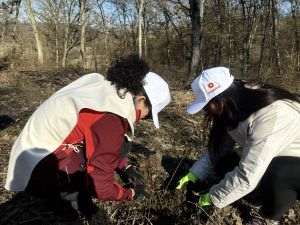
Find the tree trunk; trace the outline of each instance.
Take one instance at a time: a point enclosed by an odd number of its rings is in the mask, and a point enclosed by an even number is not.
[[[12,54],[14,57],[17,53],[18,44],[17,37],[17,30],[18,20],[20,12],[20,10],[21,0],[16,0],[13,2],[15,9],[15,15],[13,21],[13,30],[12,37],[14,42],[15,42],[12,49]],[[11,69],[14,69],[15,67],[15,60],[12,60],[11,64],[10,65]]]
[[[63,4],[63,16],[64,20],[63,22],[64,28],[63,33],[64,31],[63,46],[62,61],[61,63],[63,68],[65,68],[67,63],[68,50],[69,42],[70,29],[71,11],[71,3],[69,7],[65,1]]]
[[[144,6],[143,15],[143,27],[144,43],[144,58],[147,58],[148,54],[148,40],[147,35],[148,37],[147,33],[148,35],[148,28],[149,26],[146,19],[146,9]]]
[[[20,10],[21,0],[16,0],[15,3],[15,15],[13,25],[13,36],[12,36],[15,41],[16,41],[16,33],[18,21]]]
[[[168,17],[164,11],[165,21],[165,32],[166,42],[166,46],[165,50],[166,49],[167,58],[166,59],[169,70],[171,67],[170,52],[170,41],[169,28],[169,24],[170,22]]]
[[[62,63],[62,67],[65,68],[66,66],[67,56],[69,41],[69,24],[65,24],[64,23],[65,28],[64,26],[64,39],[63,48]],[[64,22],[66,23],[66,21]]]
[[[264,54],[266,45],[266,41],[269,34],[270,20],[271,9],[270,8],[270,0],[268,0],[266,6],[264,6],[264,14],[265,14],[264,18],[265,24],[264,22],[263,37],[261,43],[260,54],[259,58],[258,71],[258,76],[260,80],[264,80],[264,78],[261,73],[262,71],[264,58]]]
[[[86,34],[87,18],[87,1],[89,0],[79,0],[80,8],[80,52],[82,64],[83,69],[87,69],[86,60],[86,50],[85,46],[86,38]]]
[[[190,11],[192,26],[192,35],[191,39],[192,45],[191,59],[189,69],[189,79],[186,81],[190,82],[193,77],[199,72],[201,59],[200,51],[201,49],[202,29],[202,25],[204,10],[204,6],[205,0],[189,0],[190,7]]]
[[[125,4],[122,4],[121,7],[122,14],[123,30],[123,36],[124,34],[123,43],[123,51],[127,51],[126,50],[128,47],[128,41],[129,37],[128,39],[127,23],[126,13],[127,9]],[[135,38],[134,36],[134,41],[132,43],[132,47],[133,45],[135,49],[136,48],[135,43]],[[130,46],[130,41],[129,44]]]
[[[95,71],[98,71],[98,63],[97,54],[98,50],[97,49],[97,45],[95,44],[93,48],[93,54],[94,68]]]
[[[231,11],[231,5],[230,1],[228,1],[226,6],[228,11],[227,10],[228,24],[227,22],[228,26],[228,35],[229,33],[228,38],[228,50],[227,55],[228,59],[227,61],[229,69],[231,66],[231,59],[232,55],[231,57],[232,47],[232,41],[231,34],[232,30]]]
[[[59,66],[59,47],[58,32],[58,25],[56,20],[55,27],[55,46],[56,62],[56,67],[58,70]]]
[[[279,77],[281,77],[281,64],[279,48],[278,44],[279,40],[279,34],[278,30],[279,24],[278,7],[278,3],[277,0],[271,0],[272,8],[272,38],[273,54],[273,58],[275,58],[275,64],[277,71],[276,70],[277,74],[275,74]]]
[[[38,30],[36,21],[34,13],[32,8],[32,4],[31,0],[26,0],[27,10],[28,16],[30,20],[30,22],[32,26],[33,31],[36,42],[36,46],[38,54],[38,63],[39,65],[43,65],[44,63],[44,55],[42,43],[40,38],[40,34]]]
[[[215,59],[214,62],[215,65],[219,65],[222,64],[222,60],[224,41],[224,26],[225,20],[223,12],[225,5],[224,7],[224,2],[220,0],[216,0],[218,1],[215,1],[215,12],[217,19],[218,31],[216,37]]]
[[[258,6],[254,1],[250,1],[240,0],[242,13],[243,17],[243,46],[241,56],[241,75],[243,76],[248,75],[249,71],[251,50],[256,31],[257,27],[256,20],[257,20],[257,16]]]
[[[53,12],[55,18],[52,19],[54,19],[55,27],[55,51],[56,65],[57,70],[59,67],[59,52],[60,54],[59,47],[59,30],[60,14],[60,9],[61,5],[59,2],[58,5],[55,1],[56,4],[53,5],[54,14]]]
[[[143,22],[143,16],[144,4],[144,0],[140,0],[139,3],[138,21],[138,35],[139,51],[139,56],[141,59],[143,52],[142,48],[143,40],[143,32],[142,28]]]
[[[300,71],[300,38],[298,26],[299,19],[299,0],[292,0],[290,1],[291,5],[291,9],[293,21],[294,30],[295,42],[295,47],[296,53],[295,51],[296,65],[296,71]]]
[[[64,45],[64,48],[62,58],[62,67],[65,68],[66,68],[67,53],[67,51],[65,47],[65,43]]]
[[[5,39],[8,27],[9,22],[8,24],[8,18],[3,19],[5,20],[3,26],[2,24],[1,39],[1,45],[4,44]]]

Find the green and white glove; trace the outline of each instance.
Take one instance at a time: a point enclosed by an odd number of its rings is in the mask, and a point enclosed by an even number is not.
[[[200,195],[197,205],[200,207],[209,206],[213,204],[211,199],[209,193],[205,193],[207,194]]]
[[[176,188],[177,189],[179,190],[186,186],[189,182],[195,183],[198,179],[198,177],[197,177],[191,172],[190,172],[187,174],[178,181],[178,184]]]

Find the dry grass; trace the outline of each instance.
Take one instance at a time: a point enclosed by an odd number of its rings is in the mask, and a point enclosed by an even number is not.
[[[72,223],[61,222],[52,212],[48,210],[43,201],[23,194],[17,195],[6,191],[3,187],[10,149],[16,137],[30,115],[37,106],[57,89],[77,78],[79,74],[73,72],[61,73],[42,73],[34,72],[26,73],[22,72],[9,76],[2,73],[0,77],[3,81],[0,87],[0,115],[9,115],[15,119],[16,123],[0,132],[0,225],[18,224],[27,225],[59,225],[74,224],[82,225],[115,224],[130,225],[153,224],[157,225],[180,224],[232,224],[241,225],[241,220],[239,207],[227,207],[221,210],[213,209],[201,209],[194,207],[190,204],[183,204],[185,193],[167,190],[176,182],[178,174],[169,174],[163,162],[166,156],[173,160],[173,167],[181,163],[180,170],[186,166],[186,161],[180,161],[181,157],[195,159],[205,150],[205,141],[204,137],[206,132],[201,125],[202,116],[187,116],[185,112],[186,104],[194,98],[189,91],[172,90],[173,101],[166,111],[160,114],[161,130],[154,129],[151,121],[145,121],[138,125],[137,129],[136,140],[142,146],[137,146],[130,155],[132,161],[138,163],[147,183],[147,188],[150,198],[140,202],[115,203],[111,202],[97,202],[99,209],[98,213],[92,218],[88,220],[84,218]],[[284,219],[284,224],[300,224],[300,212],[298,204]]]

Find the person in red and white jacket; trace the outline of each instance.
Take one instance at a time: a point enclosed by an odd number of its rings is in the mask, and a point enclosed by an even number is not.
[[[158,75],[149,71],[148,65],[136,55],[132,55],[115,60],[108,70],[106,78],[98,73],[88,74],[83,76],[55,93],[40,106],[31,116],[15,143],[11,151],[5,188],[15,192],[25,191],[36,196],[52,199],[63,199],[71,204],[75,210],[88,214],[91,197],[95,197],[100,200],[111,200],[115,201],[132,200],[144,194],[144,184],[135,168],[128,166],[125,152],[130,148],[130,139],[134,134],[134,123],[151,115],[155,126],[159,128],[158,114],[170,101],[171,97],[167,83]],[[124,187],[114,179],[115,171],[118,171],[131,181],[135,179],[139,181],[134,184]]]

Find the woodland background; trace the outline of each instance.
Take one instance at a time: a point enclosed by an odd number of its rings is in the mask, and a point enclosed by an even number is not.
[[[25,70],[61,70],[67,68],[78,68],[88,71],[96,71],[104,73],[113,58],[125,54],[138,53],[149,62],[153,70],[172,80],[186,84],[204,68],[221,65],[229,67],[234,75],[240,78],[253,79],[265,82],[280,84],[299,89],[298,84],[300,73],[300,21],[299,0],[158,0],[24,0],[0,1],[0,60],[2,69]]]

